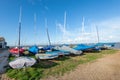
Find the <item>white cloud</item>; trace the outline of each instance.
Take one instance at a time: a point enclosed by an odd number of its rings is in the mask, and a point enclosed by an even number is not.
[[[72,31],[65,29],[62,24],[58,23],[56,25],[58,26],[63,38],[62,37],[62,42],[65,43],[84,43],[91,42],[90,37],[91,39],[91,35],[92,36],[90,32],[87,32],[81,33],[80,29],[75,28],[77,29],[72,29]]]
[[[72,41],[70,39],[71,35],[72,35],[70,31],[69,31],[65,28],[64,27],[62,24],[58,23],[56,23],[57,28],[58,27],[62,34],[62,38],[63,40],[61,41],[66,42],[64,41],[68,42]]]
[[[102,22],[97,22],[96,24],[99,28],[99,32],[101,40],[102,41],[106,41],[110,42],[115,41],[120,41],[120,37],[119,39],[120,33],[119,34],[120,30],[120,24],[119,20],[120,22],[120,17],[116,17],[118,18],[113,18],[106,20],[100,21]]]
[[[63,25],[58,23],[57,25],[59,28],[59,29],[64,36],[65,37],[62,41],[65,43],[88,43],[97,42],[97,38],[96,25],[98,28],[100,42],[116,42],[120,41],[120,37],[119,39],[120,33],[120,25],[119,20],[120,22],[120,17],[116,18],[112,18],[107,20],[105,20],[98,22],[93,22],[89,25],[87,26],[86,27],[90,26],[89,27],[90,30],[91,28],[91,31],[87,32],[89,30],[86,30],[86,32],[82,33],[81,34],[80,27],[75,28],[70,31],[71,30],[64,29]]]

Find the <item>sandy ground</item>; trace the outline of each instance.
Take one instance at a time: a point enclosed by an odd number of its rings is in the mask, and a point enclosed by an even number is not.
[[[67,73],[63,76],[57,77],[50,77],[47,79],[44,80],[120,80],[120,50],[118,53],[106,56],[106,57],[99,59],[96,61],[85,64],[82,64],[78,66],[75,70],[70,72],[71,73]]]

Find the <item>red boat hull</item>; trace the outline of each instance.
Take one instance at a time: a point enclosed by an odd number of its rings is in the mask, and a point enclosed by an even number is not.
[[[19,48],[13,48],[8,51],[12,54],[16,54],[20,53],[20,54],[24,52],[25,50],[23,48],[17,49]]]

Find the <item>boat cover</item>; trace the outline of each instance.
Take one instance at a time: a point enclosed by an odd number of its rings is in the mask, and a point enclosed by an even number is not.
[[[29,49],[29,53],[30,52],[34,54],[37,54],[39,50],[39,49],[35,44],[33,47],[32,45]]]
[[[59,47],[61,46],[56,46],[54,49],[62,51],[68,51],[73,54],[82,54],[82,51],[79,51],[69,47],[70,46],[66,46],[62,45],[64,46]]]
[[[14,55],[18,55],[18,53],[22,54],[25,50],[22,48],[18,49],[20,48],[16,47],[15,48],[11,48],[9,51],[10,53]]]
[[[34,58],[28,57],[19,57],[15,59],[14,60],[9,62],[9,65],[14,69],[19,69],[24,67],[28,67],[34,65],[36,61]]]

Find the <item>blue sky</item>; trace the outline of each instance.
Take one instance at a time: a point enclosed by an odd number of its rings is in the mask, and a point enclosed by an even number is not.
[[[47,24],[52,44],[57,43],[80,43],[93,42],[97,42],[96,27],[97,26],[99,30],[100,43],[101,42],[119,42],[120,40],[119,35],[120,37],[120,4],[120,0],[0,0],[0,36],[4,36],[9,45],[17,45],[18,39],[18,24],[19,18],[20,6],[22,6],[22,25],[21,40],[21,44],[48,44],[48,41],[45,28],[45,19],[47,19]],[[66,25],[64,29],[64,15],[66,11]],[[36,14],[36,26],[35,28],[34,21],[34,14]],[[82,31],[82,30],[83,16],[84,18],[84,31]]]

